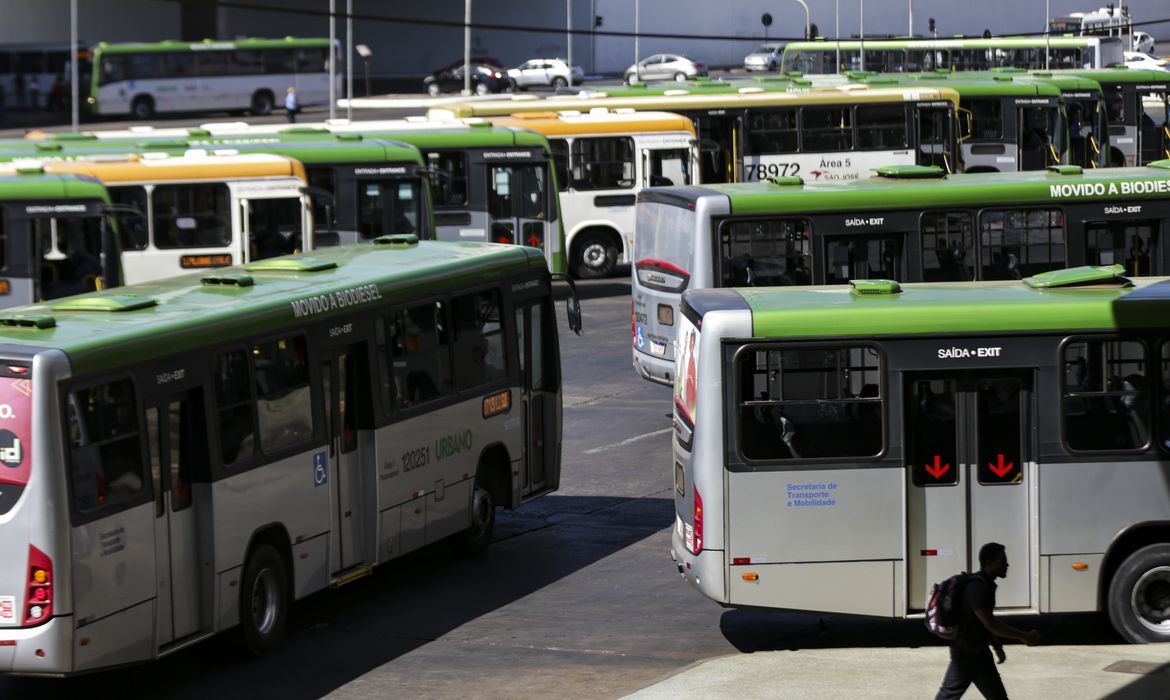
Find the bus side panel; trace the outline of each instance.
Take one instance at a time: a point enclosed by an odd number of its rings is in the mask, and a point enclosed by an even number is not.
[[[730,604],[740,606],[752,606],[891,617],[897,614],[894,606],[898,561],[855,561],[789,564],[748,565],[732,567],[730,579]],[[758,579],[753,581],[744,580],[743,573],[758,573]]]

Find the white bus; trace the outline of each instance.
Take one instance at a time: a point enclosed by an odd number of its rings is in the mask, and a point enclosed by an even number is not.
[[[480,554],[490,544],[497,506],[510,508],[559,487],[561,400],[558,342],[550,275],[540,251],[519,246],[419,241],[413,234],[395,234],[362,246],[342,246],[0,312],[0,403],[0,562],[0,674],[63,676],[155,659],[237,626],[248,651],[262,655],[280,642],[292,601],[369,574],[374,566],[434,542],[448,540],[464,555]],[[579,329],[579,310],[572,301],[569,326]]]
[[[574,111],[519,113],[510,117],[490,117],[492,125],[529,129],[547,136],[551,148],[559,191],[560,206],[564,224],[569,270],[577,278],[609,276],[619,262],[629,262],[633,248],[636,194],[646,187],[697,184],[699,180],[698,142],[691,120],[678,114],[597,108],[584,113]]]
[[[301,105],[327,103],[329,94],[329,61],[341,59],[337,47],[331,53],[328,39],[286,37],[282,39],[245,39],[226,41],[208,39],[198,42],[165,41],[154,43],[98,43],[92,49],[92,67],[88,95],[84,98],[86,111],[94,115],[130,115],[137,119],[148,119],[161,112],[205,112],[224,111],[265,115],[282,106],[287,87],[295,87]],[[341,72],[337,70],[336,90],[340,90]]]
[[[175,275],[194,269],[222,267],[314,248],[310,198],[302,191],[308,186],[303,165],[292,158],[266,154],[237,155],[208,153],[173,157],[158,153],[101,156],[52,161],[17,161],[0,165],[0,173],[15,173],[34,164],[49,173],[72,173],[88,175],[105,184],[115,205],[119,205],[123,276],[128,285]]]
[[[901,285],[889,280],[861,280],[833,287],[697,290],[683,294],[672,444],[676,515],[671,551],[680,574],[704,595],[726,606],[750,606],[890,617],[921,617],[931,585],[961,571],[977,571],[979,546],[992,541],[1005,544],[1012,574],[998,583],[997,604],[1005,614],[1105,611],[1119,634],[1130,642],[1170,642],[1170,389],[1170,278],[1127,279],[1119,265],[1058,270],[1019,280]]]

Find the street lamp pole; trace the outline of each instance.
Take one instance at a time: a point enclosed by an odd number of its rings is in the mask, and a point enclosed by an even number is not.
[[[806,16],[806,21],[805,40],[811,40],[811,17],[809,8],[805,0],[796,0],[804,9]]]
[[[635,76],[638,83],[641,83],[639,58],[640,60],[640,45],[639,41],[640,23],[640,0],[635,0],[634,6],[635,8],[635,47],[634,45],[635,57],[634,63],[635,71]]]
[[[572,41],[572,17],[571,0],[566,0],[566,29],[567,51],[567,60],[570,70],[570,80],[571,80],[573,60]]]
[[[329,47],[328,52],[329,76],[329,88],[328,92],[329,104],[329,119],[335,119],[336,101],[336,66],[337,52],[335,47],[336,41],[336,0],[330,0],[329,7]]]
[[[78,36],[77,25],[78,21],[77,8],[77,0],[70,0],[70,46],[71,64],[70,68],[71,76],[71,119],[72,131],[75,133],[79,131],[79,101],[80,97],[78,55]]]
[[[859,56],[860,62],[859,69],[864,71],[865,69],[864,29],[864,0],[860,0],[859,21]]]
[[[463,95],[471,95],[471,72],[470,68],[471,58],[471,20],[472,0],[465,0],[464,49],[464,82]]]
[[[352,59],[353,45],[353,35],[352,0],[346,0],[346,32],[347,36],[346,43],[345,59],[347,90],[347,120],[352,121],[353,81]]]
[[[913,0],[908,0],[908,38],[913,38],[914,34],[913,31]]]
[[[840,0],[835,0],[835,26],[834,30],[836,49],[836,66],[835,73],[839,73],[841,67],[840,44],[839,6]]]
[[[1050,9],[1050,0],[1045,0],[1045,27],[1044,31],[1045,35],[1045,69],[1049,70],[1050,50],[1050,20],[1051,16]]]

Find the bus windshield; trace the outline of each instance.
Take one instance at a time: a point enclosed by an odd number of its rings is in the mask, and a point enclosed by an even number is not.
[[[692,236],[695,225],[695,213],[689,209],[659,202],[644,202],[638,209],[635,227],[636,232],[634,260],[638,268],[649,267],[658,268],[689,277],[693,247]]]

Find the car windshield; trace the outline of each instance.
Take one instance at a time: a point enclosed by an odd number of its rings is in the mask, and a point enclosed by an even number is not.
[[[776,50],[777,47],[773,45],[761,45],[754,53],[771,53]]]

